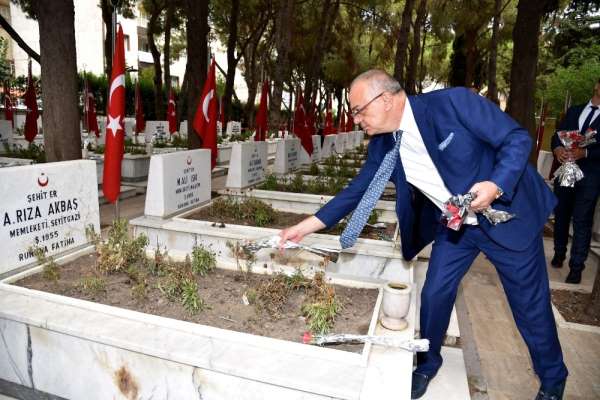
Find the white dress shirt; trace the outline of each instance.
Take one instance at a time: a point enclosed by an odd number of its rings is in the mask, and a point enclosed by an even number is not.
[[[581,113],[578,122],[579,129],[580,131],[583,126],[584,122],[588,116],[591,111],[592,113],[592,108],[590,107],[595,106],[591,103],[591,99]],[[594,114],[591,121],[590,122],[590,126],[598,116],[600,113],[600,107],[594,111]]]
[[[424,194],[441,210],[444,210],[443,203],[447,201],[452,195],[445,185],[426,148],[413,114],[412,108],[408,99],[406,99],[402,119],[399,128],[403,132],[402,135],[399,153],[407,181],[417,188]],[[477,224],[477,218],[473,212],[470,210],[464,223],[475,225]]]

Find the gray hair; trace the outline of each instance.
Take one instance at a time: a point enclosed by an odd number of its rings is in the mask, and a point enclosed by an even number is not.
[[[379,69],[372,69],[364,72],[357,76],[352,82],[350,86],[350,91],[357,82],[366,81],[373,95],[386,91],[393,94],[403,91],[401,84],[393,77],[383,70]]]

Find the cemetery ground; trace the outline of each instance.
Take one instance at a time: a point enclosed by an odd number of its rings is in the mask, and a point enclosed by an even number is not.
[[[526,347],[518,332],[496,271],[493,266],[484,256],[480,255],[464,278],[457,297],[456,306],[461,337],[459,345],[462,347],[472,399],[509,400],[525,400],[533,398],[538,388],[538,382],[533,371]],[[566,363],[569,370],[565,400],[594,400],[600,398],[600,328],[566,322],[555,308],[555,316]],[[555,269],[549,266],[552,253],[552,238],[544,237],[544,243],[551,288],[568,290],[572,292],[590,293],[597,267],[600,262],[600,242],[594,242],[581,285],[575,287],[564,283],[568,269]],[[140,195],[122,201],[121,216],[132,219],[143,214],[144,196]],[[443,399],[445,387],[439,380],[434,379],[424,399]],[[100,207],[101,225],[104,233],[114,216],[114,206],[104,205]],[[226,177],[212,179],[212,187],[214,191],[224,188]],[[445,369],[450,361],[447,353],[453,349],[445,346],[446,358]]]

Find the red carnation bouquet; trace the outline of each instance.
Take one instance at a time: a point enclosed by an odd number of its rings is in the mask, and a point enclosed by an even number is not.
[[[564,131],[558,131],[557,134],[560,141],[567,150],[572,150],[578,148],[583,148],[595,142],[596,130],[589,129],[582,135],[578,130]],[[574,187],[575,183],[583,178],[584,174],[574,160],[569,160],[564,163],[555,171],[554,178],[558,178],[560,186],[567,187]]]

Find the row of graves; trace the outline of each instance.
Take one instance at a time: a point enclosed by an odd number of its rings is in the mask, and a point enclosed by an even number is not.
[[[409,399],[414,352],[424,344],[415,338],[418,327],[418,298],[427,264],[419,259],[403,261],[397,238],[392,186],[388,187],[364,233],[353,248],[340,251],[339,236],[344,222],[328,231],[308,235],[299,246],[289,243],[279,250],[278,231],[314,213],[355,175],[366,159],[364,132],[358,131],[313,138],[313,152],[309,155],[295,136],[269,142],[231,142],[225,189],[213,193],[209,150],[183,150],[150,156],[144,215],[128,223],[118,219],[100,236],[96,161],[85,160],[0,168],[1,189],[0,278],[0,393],[17,397],[23,392],[34,398],[96,399],[119,398],[290,399]],[[430,398],[469,399],[461,349],[444,349],[445,366],[438,377],[429,392]],[[406,312],[381,324],[391,307]],[[401,296],[403,307],[386,300],[386,292]],[[455,316],[447,335],[458,337]]]

